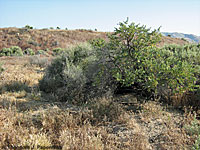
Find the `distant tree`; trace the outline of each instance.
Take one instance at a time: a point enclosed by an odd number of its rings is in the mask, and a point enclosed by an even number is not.
[[[28,29],[33,29],[33,27],[28,25],[26,25],[25,28]]]
[[[52,27],[50,27],[50,29],[55,29]]]
[[[60,27],[56,27],[56,29],[60,29]]]

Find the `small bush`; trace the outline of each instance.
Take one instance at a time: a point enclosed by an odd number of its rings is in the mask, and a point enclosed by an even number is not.
[[[28,29],[33,29],[33,27],[29,25],[26,25],[25,28]]]
[[[3,48],[0,53],[1,56],[11,56],[12,52],[13,51],[9,48]]]
[[[23,53],[21,48],[17,46],[13,46],[9,48],[3,48],[0,53],[1,56],[23,56]]]
[[[35,55],[35,53],[31,48],[27,48],[24,52],[25,55]]]
[[[32,65],[36,65],[40,67],[45,67],[49,64],[51,63],[49,62],[48,58],[44,57],[41,57],[37,55],[33,56],[32,55],[29,59],[30,64]]]
[[[53,50],[53,55],[57,55],[61,54],[64,50],[61,48],[56,48],[54,49]]]
[[[11,55],[14,56],[23,56],[23,52],[21,48],[17,46],[13,46],[9,49],[11,49]]]
[[[22,82],[15,81],[15,82],[8,83],[1,85],[0,89],[0,93],[3,93],[7,91],[8,92],[16,92],[23,91],[30,92],[30,89],[26,83],[22,83]]]
[[[46,52],[43,50],[38,50],[36,53],[36,55],[46,55]]]

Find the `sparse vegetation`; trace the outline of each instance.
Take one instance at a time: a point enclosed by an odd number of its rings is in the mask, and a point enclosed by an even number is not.
[[[33,29],[33,27],[29,25],[26,25],[25,28],[28,29]]]

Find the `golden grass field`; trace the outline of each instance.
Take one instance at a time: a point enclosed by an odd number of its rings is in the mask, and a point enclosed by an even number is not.
[[[194,118],[194,113],[187,109],[183,112],[172,107],[157,101],[145,100],[136,96],[133,94],[119,95],[111,99],[105,98],[95,100],[83,106],[78,106],[62,102],[55,101],[55,96],[50,94],[46,94],[39,91],[38,82],[43,76],[45,68],[35,64],[30,64],[31,56],[22,57],[1,57],[0,60],[3,64],[4,71],[0,76],[0,145],[1,149],[52,149],[75,150],[163,150],[175,150],[190,149],[194,143],[197,136],[188,133],[185,126],[191,124]]]

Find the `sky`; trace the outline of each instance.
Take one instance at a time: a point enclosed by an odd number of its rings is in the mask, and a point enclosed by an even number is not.
[[[156,29],[161,26],[161,32],[177,32],[190,34],[194,34],[200,36],[200,0],[132,0],[0,0],[0,28],[7,27],[24,27],[25,25],[29,25],[39,29],[52,27],[56,28],[57,26],[63,29],[67,28],[70,29],[96,29],[99,31],[114,31],[114,28],[117,27],[118,23],[126,20],[127,16],[129,18],[129,22],[134,22],[138,24],[145,25],[152,28],[152,29]]]

